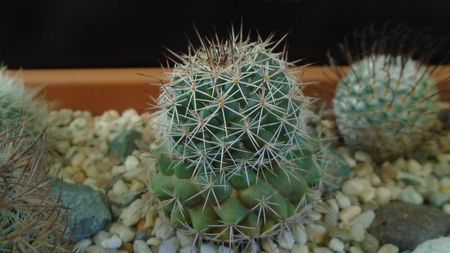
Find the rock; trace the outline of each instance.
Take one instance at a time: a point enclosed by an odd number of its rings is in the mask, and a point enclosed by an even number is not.
[[[84,253],[108,253],[108,250],[100,246],[96,245],[92,245],[87,248],[86,249]]]
[[[120,217],[122,221],[125,226],[131,226],[137,223],[141,217],[141,213],[143,208],[144,208],[145,203],[141,199],[137,199],[131,203],[128,207],[123,210],[121,215]]]
[[[145,242],[149,245],[152,246],[159,246],[161,243],[161,239],[153,237],[151,238],[150,238]]]
[[[364,192],[365,187],[370,184],[366,179],[358,178],[355,178],[345,181],[342,187],[342,190],[344,194],[350,196],[359,195]]]
[[[376,193],[375,199],[378,203],[382,205],[388,203],[391,199],[391,193],[388,188],[382,187],[380,187],[376,189]]]
[[[161,218],[160,220],[159,218],[157,219],[158,223],[157,225],[155,224],[154,230],[156,237],[160,238],[164,240],[165,240],[171,237],[175,234],[175,231],[173,227],[168,224],[164,222],[163,223]]]
[[[235,253],[233,249],[230,248],[223,245],[220,245],[217,250],[218,253]]]
[[[399,250],[397,246],[390,244],[386,244],[382,246],[381,246],[379,250],[378,249],[378,253],[398,253]]]
[[[443,209],[444,212],[448,215],[450,215],[450,204],[445,204],[442,209]]]
[[[142,134],[136,130],[132,129],[133,130],[128,130],[120,132],[111,142],[110,145],[110,153],[124,160],[130,155],[132,154],[133,150],[137,149],[136,141],[140,139],[141,139]]]
[[[337,192],[335,197],[336,199],[337,204],[339,205],[340,209],[344,209],[350,207],[351,205],[350,199],[345,195],[340,192]]]
[[[78,185],[65,182],[60,179],[57,179],[53,187],[53,191],[55,195],[59,194],[62,187],[61,198],[64,205],[70,208],[70,212],[68,214],[68,221],[69,231],[73,229],[75,238],[78,241],[87,238],[106,227],[111,221],[112,217],[110,209],[107,203],[105,195],[101,192],[92,188],[92,187],[84,185]]]
[[[362,162],[371,162],[372,160],[372,159],[369,154],[365,153],[367,152],[360,151],[356,151],[354,155],[354,157],[357,161]]]
[[[194,244],[195,237],[194,236],[192,233],[189,234],[184,231],[180,230],[177,230],[176,233],[177,238],[181,241],[180,242],[181,247],[186,247],[193,246]]]
[[[364,253],[364,252],[360,247],[356,246],[351,246],[349,249],[350,252],[348,253]]]
[[[101,246],[104,248],[109,249],[115,249],[119,248],[122,244],[122,239],[116,235],[114,235],[110,238],[106,239],[101,242]]]
[[[278,253],[280,252],[276,244],[269,238],[265,238],[261,240],[261,246],[264,251],[270,253]]]
[[[329,248],[323,247],[314,247],[313,249],[313,253],[333,253]]]
[[[159,253],[176,253],[180,246],[180,242],[179,242],[178,238],[174,237],[169,238],[169,239],[162,242],[159,247]]]
[[[429,199],[432,205],[439,208],[440,207],[447,203],[450,199],[450,197],[447,193],[439,192],[432,192],[430,199]]]
[[[307,234],[305,233],[305,229],[303,225],[298,224],[294,224],[296,225],[293,225],[292,231],[294,238],[295,242],[299,244],[306,244],[307,240]]]
[[[413,249],[422,242],[429,239],[444,235],[448,231],[449,221],[448,216],[443,212],[437,208],[426,206],[400,202],[393,202],[379,208],[376,212],[376,216],[369,230],[381,243],[386,244],[390,243],[398,246],[400,250]]]
[[[197,250],[195,246],[190,246],[182,248],[181,248],[179,253],[197,253]]]
[[[292,249],[291,252],[294,253],[309,253],[309,249],[308,246],[305,245],[295,244]]]
[[[92,240],[88,239],[84,239],[80,241],[75,244],[74,248],[79,252],[85,252],[85,251],[88,247],[92,245]]]
[[[367,233],[364,237],[364,239],[361,244],[362,249],[366,252],[369,253],[376,253],[379,248],[379,243],[378,239],[371,234],[369,233]]]
[[[277,237],[277,241],[278,245],[284,248],[289,250],[292,249],[293,245],[294,245],[295,241],[291,232],[287,230],[284,230],[280,232]]]
[[[338,239],[336,238],[332,238],[329,243],[328,246],[331,249],[336,252],[343,252],[344,250],[344,243]]]
[[[149,247],[146,243],[145,241],[139,240],[135,240],[133,244],[133,249],[134,253],[152,253],[152,252]]]
[[[313,224],[309,224],[306,229],[307,234],[309,239],[313,242],[317,242],[318,243],[322,242],[327,232],[327,228],[321,225]]]
[[[412,253],[450,253],[450,238],[448,237],[440,237],[440,238],[428,240],[420,244]]]
[[[128,242],[132,241],[135,235],[135,233],[131,228],[126,226],[119,222],[115,223],[114,223],[109,230],[110,233],[117,234],[123,241],[124,242]]]
[[[92,239],[93,239],[93,240],[96,245],[100,245],[102,241],[111,237],[111,234],[108,232],[102,230],[100,231],[99,231],[94,235]]]
[[[210,243],[202,243],[200,247],[200,253],[217,253],[216,246],[215,248],[214,244]]]
[[[350,222],[354,217],[358,216],[361,212],[361,207],[359,206],[353,205],[355,206],[351,206],[343,210],[339,213],[339,218],[344,222]]]
[[[139,240],[146,241],[148,239],[148,235],[146,234],[147,233],[141,230],[138,230],[136,233],[135,238],[134,236],[134,240]]]
[[[360,224],[353,224],[350,231],[351,237],[352,235],[352,240],[359,242],[363,241],[365,237],[365,231],[364,227]]]
[[[404,202],[411,203],[419,205],[423,203],[423,198],[420,193],[419,193],[415,190],[413,186],[407,186],[402,192],[400,196],[400,200],[401,200]]]
[[[357,224],[361,225],[364,229],[366,229],[370,226],[373,221],[375,217],[375,215],[374,211],[370,210],[363,213],[362,213],[356,217],[351,221],[351,225],[353,226]]]

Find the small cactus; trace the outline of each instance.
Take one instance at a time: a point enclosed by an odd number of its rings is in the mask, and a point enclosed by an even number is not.
[[[348,44],[342,45],[343,53],[346,57],[347,63],[351,65],[350,69],[346,75],[341,76],[333,101],[334,112],[338,128],[347,146],[353,149],[361,149],[369,153],[378,162],[396,158],[403,155],[407,155],[425,141],[430,135],[430,129],[438,123],[439,99],[438,81],[434,78],[432,70],[426,66],[426,59],[417,57],[415,47],[420,46],[419,36],[398,28],[391,31],[387,30],[378,33],[372,29],[354,37],[361,44],[353,47],[361,49],[359,53],[350,51]],[[432,52],[428,45],[424,44],[423,51]],[[368,37],[375,40],[370,42]],[[412,46],[411,42],[418,43]]]
[[[23,130],[37,135],[42,131],[44,127],[45,117],[48,111],[47,104],[38,100],[37,95],[38,90],[27,88],[20,79],[6,75],[6,68],[0,66],[0,132],[20,124],[19,119],[23,121],[27,122],[27,128]]]
[[[42,135],[32,139],[24,133],[26,127],[23,123],[19,125],[0,132],[0,252],[8,253],[19,252],[37,252],[41,253],[56,252],[71,252],[73,245],[69,233],[66,233],[66,221],[65,214],[66,210],[61,203],[58,197],[52,194],[53,179],[49,175],[49,169],[44,158],[45,150]]]
[[[201,40],[201,48],[190,47],[187,55],[177,55],[179,60],[172,71],[169,83],[163,85],[158,104],[162,112],[162,125],[168,136],[165,147],[168,152],[162,154],[159,161],[159,172],[151,181],[151,190],[161,204],[172,225],[197,234],[202,238],[234,244],[273,235],[293,222],[298,221],[306,209],[317,200],[322,178],[323,169],[315,139],[311,138],[307,127],[309,99],[303,95],[301,83],[287,68],[291,66],[285,59],[283,53],[275,53],[274,48],[278,45],[271,42],[271,38],[254,42],[233,33],[227,40]]]

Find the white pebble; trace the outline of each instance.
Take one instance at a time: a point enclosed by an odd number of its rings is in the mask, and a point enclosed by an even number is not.
[[[96,245],[92,245],[87,248],[86,249],[84,253],[109,253],[108,250],[100,246]]]
[[[223,245],[220,245],[218,248],[217,252],[220,253],[235,253],[234,250],[233,250],[230,248]]]
[[[450,177],[443,177],[440,181],[441,187],[450,187]]]
[[[162,223],[159,227],[155,226],[154,228],[156,231],[155,233],[156,237],[160,238],[164,240],[165,240],[169,238],[175,234],[174,228],[168,224],[166,223]]]
[[[400,199],[404,202],[416,204],[422,204],[423,202],[423,198],[420,193],[419,193],[411,186],[409,186],[404,189],[403,190],[400,196]]]
[[[380,187],[376,189],[376,196],[375,200],[380,204],[384,204],[388,203],[391,199],[391,195],[390,190],[384,187]]]
[[[344,250],[344,243],[340,240],[336,238],[332,238],[329,243],[328,246],[331,249],[336,252],[343,252]]]
[[[209,243],[203,243],[202,245],[201,243],[200,249],[200,253],[216,253],[217,251],[215,246],[213,245],[215,244]]]
[[[326,200],[327,205],[331,212],[333,212],[338,213],[339,211],[339,205],[337,201],[338,200],[331,198],[333,199],[330,199]],[[342,196],[342,193],[341,194]]]
[[[134,253],[152,253],[152,252],[149,247],[144,241],[140,240],[135,240],[133,244],[133,249]]]
[[[103,248],[110,249],[115,249],[119,248],[122,244],[122,239],[116,235],[113,235],[111,238],[103,240],[101,243],[101,245]]]
[[[71,161],[71,165],[75,167],[79,167],[81,164],[86,158],[83,153],[79,152],[80,153],[76,153],[72,158]]]
[[[101,243],[102,241],[111,237],[111,234],[105,231],[101,230],[99,231],[93,236],[93,240],[96,245],[101,245]]]
[[[293,245],[294,245],[295,241],[291,232],[287,230],[284,230],[280,232],[277,237],[277,241],[278,245],[284,248],[289,250],[292,249]]]
[[[124,173],[126,170],[125,166],[121,165],[120,166],[118,165],[114,166],[113,166],[111,170],[111,175],[114,176]]]
[[[269,238],[263,238],[261,242],[261,246],[264,251],[268,253],[279,253],[279,250],[276,244]]]
[[[110,233],[117,234],[123,241],[124,242],[128,242],[132,241],[135,235],[135,232],[130,228],[126,226],[121,223],[117,222],[118,223],[114,223],[109,230]]]
[[[126,169],[129,170],[136,168],[139,164],[139,160],[135,156],[131,155],[127,157],[124,164]]]
[[[411,159],[407,161],[407,165],[409,172],[410,172],[414,175],[419,176],[422,174],[422,165],[420,163],[413,159]]]
[[[177,230],[176,232],[176,236],[180,241],[180,243],[181,247],[185,247],[192,246],[194,243],[194,239],[195,239],[193,235],[191,234],[189,234],[181,230]]]
[[[78,253],[79,252],[85,252],[85,251],[88,247],[92,245],[92,240],[88,239],[84,239],[80,241],[75,244],[75,246],[74,246]]]
[[[341,209],[343,209],[347,208],[351,206],[351,203],[350,198],[340,192],[337,192],[335,197],[336,199],[336,201]]]
[[[323,247],[316,247],[313,249],[313,253],[333,253],[329,248]]]
[[[351,206],[341,211],[339,214],[340,219],[344,222],[349,222],[355,217],[361,213],[361,207],[359,206],[353,205],[355,206]]]
[[[123,182],[123,180],[119,179],[114,184],[112,188],[112,192],[117,196],[121,195],[121,194],[126,192],[128,191],[128,187],[127,187],[126,183]]]
[[[149,245],[152,246],[159,246],[161,243],[161,239],[153,237],[151,238],[150,238],[145,242]]]
[[[450,215],[450,203],[448,203],[443,206],[443,210],[446,214]]]
[[[356,151],[354,155],[354,157],[357,161],[362,162],[370,162],[372,160],[369,154],[366,153],[362,151]]]
[[[176,253],[180,246],[180,244],[178,238],[174,237],[172,237],[167,240],[163,241],[160,245],[158,253]]]
[[[366,179],[358,178],[355,178],[345,181],[342,187],[342,192],[346,195],[351,196],[355,196],[359,195],[364,192],[365,188],[370,184]]]
[[[145,204],[144,203],[141,199],[137,199],[131,203],[129,207],[125,208],[120,216],[121,219],[124,225],[129,227],[137,223],[139,220],[141,216],[142,209],[143,209]]]
[[[299,244],[306,244],[307,240],[307,234],[305,233],[305,229],[303,225],[298,224],[294,224],[292,228],[292,232],[294,237],[295,242]]]
[[[354,224],[351,228],[350,234],[351,234],[353,240],[359,242],[363,241],[365,236],[365,230],[361,224]]]
[[[382,246],[381,246],[377,253],[398,253],[399,251],[398,247],[394,245],[390,244],[386,244]]]
[[[197,250],[195,246],[190,246],[182,248],[181,248],[179,253],[197,253]]]
[[[322,242],[327,232],[327,228],[321,225],[313,224],[309,224],[306,229],[307,234],[309,239],[313,242],[320,243],[318,242]]]
[[[364,253],[364,252],[360,247],[356,246],[351,246],[349,250],[351,251],[348,253]]]
[[[291,252],[294,253],[309,253],[309,249],[308,246],[305,245],[295,244],[292,249]]]
[[[440,238],[428,240],[420,244],[412,253],[450,253],[450,238],[446,237],[440,237]]]
[[[372,223],[375,217],[375,215],[374,211],[370,210],[365,212],[364,212],[359,215],[352,220],[351,223],[352,225],[359,224],[365,229],[367,229]]]

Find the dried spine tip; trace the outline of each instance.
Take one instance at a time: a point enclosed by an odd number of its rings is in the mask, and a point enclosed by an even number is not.
[[[159,162],[160,173],[151,181],[151,189],[161,203],[172,224],[198,234],[202,238],[237,243],[271,235],[290,223],[299,219],[301,211],[314,201],[321,181],[322,161],[318,156],[317,141],[310,137],[306,124],[309,115],[306,109],[311,101],[301,93],[301,84],[288,70],[289,64],[284,58],[284,54],[274,52],[275,45],[270,39],[253,42],[233,33],[228,40],[201,40],[201,48],[190,48],[188,55],[179,55],[168,84],[163,85],[159,104],[167,125],[162,126],[167,130],[167,154],[162,155]]]
[[[48,167],[44,158],[45,146],[41,134],[34,140],[24,134],[25,125],[21,124],[20,126],[0,132],[0,252],[71,252],[73,243],[66,229],[65,209],[57,196],[53,195],[52,186],[53,180],[50,176]]]

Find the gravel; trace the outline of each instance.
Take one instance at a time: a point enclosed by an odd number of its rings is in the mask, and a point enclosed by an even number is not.
[[[51,112],[49,121],[48,146],[55,148],[55,171],[60,165],[59,161],[63,160],[63,169],[59,171],[59,176],[70,182],[92,186],[104,192],[113,213],[113,221],[104,231],[100,231],[90,238],[77,243],[78,252],[107,252],[160,252],[164,253],[187,252],[213,253],[226,252],[238,253],[239,249],[230,249],[224,245],[198,241],[193,248],[195,238],[171,227],[158,213],[152,197],[145,189],[149,180],[157,171],[155,158],[151,155],[162,139],[161,135],[154,129],[158,124],[158,118],[145,114],[139,115],[135,110],[128,110],[120,114],[115,111],[108,111],[99,116],[92,116],[89,112],[65,110]],[[255,243],[252,252],[263,250],[267,253],[285,252],[306,253],[360,252],[375,253],[396,253],[396,245],[380,245],[377,239],[366,231],[374,219],[374,210],[393,201],[400,201],[418,204],[432,204],[450,215],[450,135],[450,130],[439,134],[437,139],[427,144],[426,157],[401,158],[378,165],[374,164],[369,154],[359,151],[354,153],[344,146],[335,147],[352,170],[338,191],[327,195],[326,201],[314,208],[312,213],[307,215],[309,221],[302,221],[272,238],[268,238]],[[135,143],[137,148],[127,156],[122,158],[110,153],[110,146],[113,139],[125,131],[135,131],[142,135],[141,140]],[[335,134],[332,122],[325,120],[318,125],[331,135]]]

